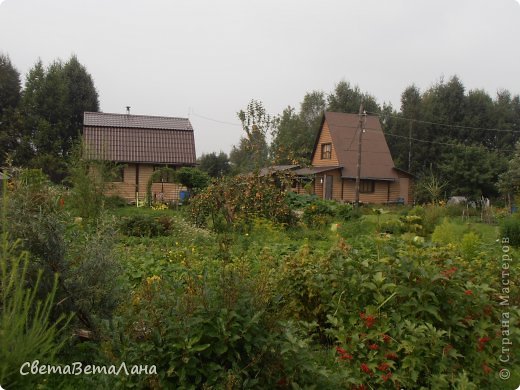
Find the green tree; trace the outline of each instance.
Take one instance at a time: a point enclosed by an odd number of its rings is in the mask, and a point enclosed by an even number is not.
[[[507,168],[504,172],[500,174],[499,179],[497,185],[501,193],[507,197],[510,201],[519,195],[520,195],[520,141],[515,144],[515,153],[509,161],[507,165]]]
[[[240,141],[238,147],[233,147],[230,155],[230,159],[234,166],[235,171],[242,172],[253,170],[257,170],[268,164],[269,158],[269,146],[267,142],[267,135],[273,132],[276,126],[277,119],[268,114],[262,102],[254,99],[252,99],[247,106],[245,110],[240,110],[237,115],[241,122],[245,135]]]
[[[355,113],[359,112],[360,103],[363,102],[364,108],[367,112],[379,112],[380,108],[375,98],[371,95],[367,93],[363,93],[358,86],[352,87],[351,84],[345,81],[340,81],[336,86],[334,92],[328,95],[327,100],[327,110],[336,112]]]
[[[18,137],[19,129],[22,127],[21,116],[17,110],[21,95],[21,88],[20,75],[11,62],[10,58],[6,55],[0,53],[0,167],[5,164],[8,154],[12,154],[17,147],[18,143]]]
[[[222,152],[218,154],[214,152],[207,154],[203,154],[199,159],[199,169],[207,173],[211,177],[221,177],[227,175],[231,170],[229,158],[226,153]]]
[[[17,107],[21,96],[21,89],[20,74],[12,64],[9,56],[0,53],[0,117],[2,116],[5,110],[9,108],[13,109]]]
[[[326,105],[325,100],[324,93],[320,91],[313,91],[306,94],[301,104],[299,113],[292,107],[287,107],[279,118],[278,125],[274,134],[274,138],[271,147],[274,162],[278,164],[300,164],[304,165],[309,164],[316,136],[318,132]]]
[[[294,109],[289,106],[282,112],[271,146],[274,164],[295,164],[308,163],[312,150],[312,146],[311,142],[312,137],[306,131],[306,126]]]
[[[21,149],[25,158],[29,158],[23,164],[36,168],[40,168],[56,182],[62,181],[65,177],[66,161],[81,133],[83,112],[99,110],[98,96],[92,78],[74,55],[66,64],[59,60],[55,61],[46,68],[40,59],[28,73],[21,103],[21,108],[25,118],[25,124],[22,136]]]
[[[207,187],[210,181],[209,176],[204,172],[196,168],[188,167],[183,167],[176,172],[176,177],[177,181],[188,189],[192,194],[196,194],[202,190]]]

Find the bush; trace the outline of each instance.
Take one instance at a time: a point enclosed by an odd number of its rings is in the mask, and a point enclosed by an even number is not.
[[[344,221],[347,221],[360,218],[362,214],[361,214],[360,210],[352,205],[347,203],[348,204],[338,204],[335,209],[335,214]]]
[[[436,226],[432,235],[432,242],[443,245],[452,244],[457,244],[462,240],[464,233],[468,227],[451,222],[446,218],[445,218],[442,224]]]
[[[63,205],[64,195],[62,189],[53,185],[41,175],[31,171],[22,171],[19,176],[13,179],[14,188],[8,204],[9,230],[12,237],[21,241],[21,247],[29,253],[28,278],[34,284],[39,272],[43,272],[38,295],[42,297],[51,292],[53,287],[54,274],[59,273],[58,287],[55,299],[61,302],[56,308],[56,314],[75,312],[77,320],[89,329],[95,330],[100,318],[109,318],[120,297],[120,285],[117,275],[121,274],[118,260],[112,251],[115,237],[112,220],[107,220],[103,214],[98,215],[97,220],[76,218],[76,223]]]
[[[171,225],[170,221],[166,218],[162,218],[159,220],[151,216],[143,215],[136,215],[123,219],[120,225],[120,231],[127,236],[144,237],[155,237],[168,234],[168,229]]]
[[[285,182],[286,178],[282,175],[273,174],[268,176],[247,175],[224,178],[214,183],[192,199],[190,207],[190,217],[193,223],[200,227],[210,226],[213,230],[221,232],[227,230],[249,230],[255,218],[264,218],[279,224],[290,225],[294,223],[294,216],[286,200],[287,194],[283,186],[290,184]]]
[[[501,236],[509,238],[509,242],[512,246],[516,246],[516,247],[520,246],[520,217],[515,215],[510,217],[505,218],[501,221],[500,228]]]
[[[0,383],[7,388],[34,388],[34,382],[39,382],[38,375],[19,376],[20,368],[25,362],[39,360],[49,364],[53,362],[56,354],[62,346],[58,338],[65,328],[70,320],[64,314],[55,319],[51,316],[55,303],[58,276],[55,275],[50,292],[40,300],[37,295],[43,275],[40,271],[29,288],[27,276],[28,264],[28,252],[19,252],[17,247],[19,242],[10,242],[6,228],[5,204],[2,210],[2,231],[0,235],[0,287]]]
[[[111,195],[113,196],[109,196],[105,197],[104,204],[106,208],[111,209],[121,208],[126,206],[129,204],[128,203],[125,199],[120,196],[116,195]]]
[[[316,195],[312,194],[298,194],[294,192],[290,191],[287,194],[287,201],[290,207],[294,209],[299,209],[303,208],[319,199]]]
[[[331,202],[319,200],[309,204],[305,207],[302,219],[307,226],[312,227],[322,227],[329,224],[332,218],[335,214]]]

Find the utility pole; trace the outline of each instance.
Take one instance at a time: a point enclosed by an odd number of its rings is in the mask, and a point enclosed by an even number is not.
[[[412,121],[410,121],[409,124],[409,142],[408,161],[408,172],[411,172],[411,163],[412,145]]]
[[[359,112],[359,127],[358,150],[357,173],[356,177],[355,200],[355,204],[358,208],[360,201],[360,187],[361,165],[362,141],[362,136],[365,130],[364,128],[366,117],[366,113],[363,108],[363,102],[361,102]]]

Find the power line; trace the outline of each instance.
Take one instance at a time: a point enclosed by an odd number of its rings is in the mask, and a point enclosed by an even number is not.
[[[504,132],[516,133],[520,133],[520,130],[501,129],[495,128],[485,128],[479,127],[458,125],[452,124],[443,123],[427,121],[412,118],[408,118],[395,115],[387,114],[379,114],[370,112],[369,114],[379,117],[379,118],[384,117],[388,117],[420,123],[453,128],[473,130],[487,131]]]
[[[395,134],[389,133],[383,133],[386,135],[393,137],[406,139],[410,139],[414,141],[419,142],[433,144],[456,147],[471,148],[473,148],[478,149],[482,147],[483,148],[499,152],[514,152],[514,150],[512,149],[507,149],[487,148],[482,145],[466,145],[458,143],[450,143],[426,140],[414,138],[410,138],[407,136],[403,136]]]
[[[242,127],[242,125],[235,123],[228,122],[215,119],[200,115],[197,114],[192,111],[189,113],[194,116],[202,119],[218,123],[234,126]]]

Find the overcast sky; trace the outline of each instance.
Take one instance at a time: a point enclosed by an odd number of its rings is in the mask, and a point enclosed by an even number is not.
[[[380,103],[390,102],[398,109],[402,90],[414,82],[423,91],[444,76],[458,75],[468,89],[483,88],[494,96],[498,89],[508,89],[514,94],[520,94],[520,4],[515,0],[228,0],[147,0],[0,0],[0,52],[7,53],[21,74],[25,75],[39,57],[47,64],[58,57],[65,60],[75,53],[93,77],[100,97],[101,111],[123,113],[128,104],[134,114],[189,117],[195,130],[197,154],[223,150],[227,153],[242,134],[236,114],[253,98],[263,101],[269,113],[278,114],[288,105],[298,107],[305,93],[316,89],[330,92],[338,81],[345,80],[374,95]]]

